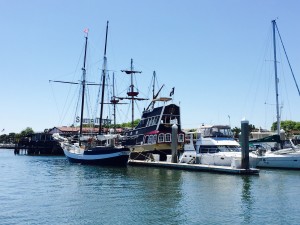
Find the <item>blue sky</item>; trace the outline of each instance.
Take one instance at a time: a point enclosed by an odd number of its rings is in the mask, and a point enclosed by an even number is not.
[[[183,128],[195,128],[202,124],[228,124],[240,127],[240,120],[244,117],[257,127],[269,128],[276,117],[275,112],[274,76],[272,71],[261,69],[266,66],[273,68],[272,56],[267,51],[271,46],[271,20],[278,18],[277,23],[297,80],[300,82],[300,46],[299,42],[300,26],[299,1],[259,0],[248,1],[236,0],[196,0],[182,1],[176,0],[126,1],[116,0],[106,1],[92,0],[64,1],[54,0],[48,1],[30,0],[26,1],[16,0],[7,1],[1,0],[0,5],[1,10],[0,21],[2,29],[0,59],[1,64],[0,71],[1,76],[0,91],[1,100],[0,121],[0,129],[6,129],[1,133],[19,132],[27,127],[32,127],[34,131],[42,131],[46,128],[72,124],[74,113],[71,106],[77,98],[76,89],[67,85],[49,83],[49,80],[79,80],[81,75],[82,57],[84,42],[84,29],[89,27],[89,39],[87,75],[89,80],[96,81],[99,77],[102,64],[106,21],[110,21],[107,53],[109,69],[115,71],[119,94],[123,95],[125,86],[129,84],[129,77],[121,73],[120,69],[128,69],[133,57],[135,69],[143,71],[136,79],[142,97],[149,95],[149,87],[153,71],[156,71],[160,85],[165,84],[162,95],[168,95],[171,89],[175,87],[174,103],[180,104]],[[283,103],[282,112],[282,119],[300,121],[298,93],[290,73],[285,67],[282,51],[278,64],[284,69],[284,78],[280,78],[280,103]],[[119,122],[126,122],[131,120],[125,105],[118,110]],[[140,102],[135,118],[139,118],[140,112],[150,102]],[[90,95],[95,96],[95,91],[91,90]]]

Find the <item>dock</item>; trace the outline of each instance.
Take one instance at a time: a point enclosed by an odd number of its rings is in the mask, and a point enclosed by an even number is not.
[[[223,166],[210,165],[196,164],[178,163],[174,163],[163,161],[152,161],[134,160],[130,159],[128,162],[129,165],[136,166],[160,167],[167,168],[183,170],[196,171],[208,172],[221,173],[233,174],[246,175],[258,175],[259,173],[259,169],[252,168],[248,169],[232,168],[233,167]]]

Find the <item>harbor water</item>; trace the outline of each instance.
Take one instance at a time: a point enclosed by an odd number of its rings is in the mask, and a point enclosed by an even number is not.
[[[90,166],[69,163],[65,157],[14,155],[12,150],[0,149],[0,221],[0,225],[25,224],[116,224],[174,224],[178,225],[205,224],[299,224],[300,218],[300,171],[294,170],[261,170],[259,175],[246,176],[175,170],[162,168],[140,167],[129,166],[125,168]]]

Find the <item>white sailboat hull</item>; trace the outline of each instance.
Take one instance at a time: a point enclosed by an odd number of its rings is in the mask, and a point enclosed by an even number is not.
[[[266,155],[264,156],[258,156],[259,160],[257,167],[266,168],[273,168],[292,169],[300,169],[300,152],[294,152],[296,153],[283,154],[277,155],[279,154],[270,153],[266,153]]]

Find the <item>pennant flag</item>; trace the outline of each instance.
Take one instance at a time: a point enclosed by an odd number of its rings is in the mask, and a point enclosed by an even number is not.
[[[170,93],[170,98],[173,94],[174,96],[174,93],[175,87],[173,87]]]

